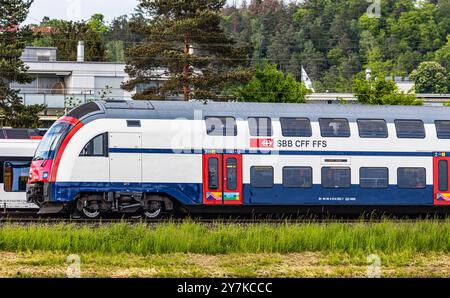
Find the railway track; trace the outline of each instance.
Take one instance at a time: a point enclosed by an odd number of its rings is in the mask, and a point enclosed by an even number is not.
[[[226,224],[241,225],[266,224],[306,224],[317,223],[321,224],[340,223],[356,224],[357,223],[379,223],[387,220],[391,221],[406,222],[418,222],[426,220],[442,221],[443,222],[450,220],[444,216],[436,217],[394,218],[396,217],[371,217],[367,218],[361,217],[356,218],[342,217],[331,218],[329,217],[309,217],[299,218],[289,217],[271,218],[267,217],[255,218],[240,218],[236,217],[222,218],[218,217],[212,218],[197,217],[175,218],[169,218],[152,220],[139,218],[112,218],[90,219],[76,219],[61,217],[40,217],[35,215],[19,216],[16,214],[0,214],[0,225],[5,224],[11,224],[32,225],[36,224],[43,225],[70,224],[99,226],[97,225],[126,223],[131,224],[146,224],[150,226],[155,226],[163,224],[180,224],[188,222],[210,225]]]

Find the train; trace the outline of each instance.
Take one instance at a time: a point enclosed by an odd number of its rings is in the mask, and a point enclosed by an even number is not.
[[[297,104],[253,103],[199,101],[180,102],[172,101],[136,101],[104,100],[88,103],[76,108],[60,119],[49,129],[37,149],[31,165],[27,188],[27,201],[40,207],[40,214],[56,214],[63,213],[94,219],[106,214],[125,214],[155,219],[174,212],[195,213],[234,213],[281,209],[290,211],[335,208],[343,210],[395,209],[424,209],[447,213],[450,205],[449,172],[450,152],[450,107],[440,107]]]
[[[0,128],[0,209],[2,212],[17,211],[28,211],[33,212],[39,209],[37,205],[27,202],[26,195],[26,185],[28,180],[30,167],[36,149],[46,130],[44,129],[28,129],[6,128]]]

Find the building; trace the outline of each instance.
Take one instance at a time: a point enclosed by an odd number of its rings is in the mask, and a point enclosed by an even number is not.
[[[84,60],[84,45],[81,41],[78,46],[78,56],[77,61],[57,61],[57,49],[52,47],[27,47],[24,51],[22,58],[25,63],[29,68],[28,73],[36,79],[29,84],[22,84],[12,83],[11,87],[15,89],[19,89],[25,104],[43,104],[47,105],[47,109],[41,119],[50,122],[54,121],[66,111],[71,108],[79,104],[92,100],[104,98],[123,99],[131,99],[133,94],[121,89],[121,84],[129,79],[128,75],[125,71],[125,64],[121,63],[105,62],[90,62]]]

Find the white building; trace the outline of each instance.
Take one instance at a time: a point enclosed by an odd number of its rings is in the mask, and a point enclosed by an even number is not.
[[[31,84],[20,84],[14,83],[10,86],[15,89],[19,89],[25,104],[47,104],[47,117],[43,117],[44,120],[53,120],[65,110],[75,105],[94,99],[106,98],[117,99],[131,99],[132,93],[126,91],[121,88],[122,83],[128,80],[129,76],[125,71],[125,64],[121,63],[105,62],[89,62],[84,60],[84,45],[80,42],[78,49],[78,61],[57,61],[57,49],[52,47],[27,47],[22,55],[22,59],[29,68],[28,73],[36,79]]]

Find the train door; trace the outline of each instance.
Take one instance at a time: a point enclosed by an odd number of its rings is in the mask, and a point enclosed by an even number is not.
[[[109,133],[109,145],[110,167],[110,182],[115,183],[122,183],[126,184],[131,183],[142,183],[142,133]]]
[[[450,155],[448,158],[445,153],[435,154],[434,161],[434,179],[433,183],[434,187],[434,205],[450,205],[450,190],[449,186],[450,180],[449,170],[450,162]]]
[[[242,155],[234,154],[208,154],[203,156],[203,203],[207,205],[242,205],[243,201],[242,190]]]

